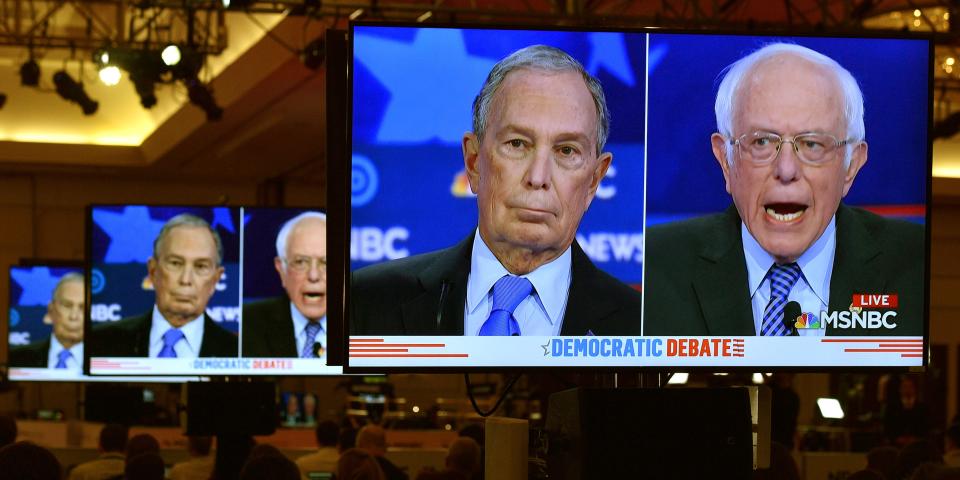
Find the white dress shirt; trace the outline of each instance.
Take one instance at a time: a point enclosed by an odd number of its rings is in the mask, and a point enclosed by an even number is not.
[[[82,372],[82,363],[84,351],[82,342],[73,345],[69,350],[72,356],[67,358],[66,363],[66,370],[78,373]],[[57,364],[59,359],[59,355],[61,351],[65,350],[64,346],[60,343],[54,334],[50,335],[50,347],[48,351],[48,357],[47,368],[53,369]]]
[[[822,323],[821,312],[826,311],[829,304],[830,283],[835,254],[836,242],[835,215],[821,236],[796,261],[801,270],[801,277],[789,292],[788,301],[799,302],[802,313],[813,313]],[[760,335],[764,311],[771,298],[770,281],[767,274],[775,262],[774,257],[765,251],[742,223],[741,234],[748,274],[748,284],[752,302],[752,309],[756,335]],[[822,329],[798,329],[799,336],[823,336],[826,330]]]
[[[297,349],[297,357],[300,357],[306,345],[307,339],[307,335],[306,328],[309,321],[297,308],[295,304],[291,301],[290,306],[292,319],[294,327],[295,337]],[[327,317],[323,316],[319,321],[320,329],[315,338],[314,342],[319,342],[323,348],[323,352],[319,358],[324,358],[327,347],[326,336]]]
[[[204,315],[202,314],[179,328],[185,336],[173,346],[178,358],[196,358],[199,354],[201,347],[204,331]],[[149,357],[156,358],[164,346],[163,335],[171,328],[175,328],[163,317],[155,304],[152,315],[152,322],[149,339]]]
[[[514,313],[522,336],[556,336],[560,334],[572,276],[571,248],[569,247],[559,257],[529,273],[521,276],[532,282],[533,290],[530,295],[519,304]],[[483,324],[489,316],[492,308],[492,287],[502,276],[510,274],[493,254],[482,239],[478,229],[474,239],[471,257],[471,270],[468,277],[464,322],[464,335],[477,336]]]

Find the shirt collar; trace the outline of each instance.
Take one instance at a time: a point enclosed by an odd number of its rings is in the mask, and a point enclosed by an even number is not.
[[[834,257],[836,242],[835,215],[821,236],[797,259],[797,263],[801,270],[802,277],[824,305],[829,295],[829,283]],[[741,235],[748,273],[748,283],[751,299],[764,280],[769,270],[775,262],[774,257],[764,250],[748,230],[745,224],[741,222]]]
[[[201,314],[178,329],[184,334],[184,339],[193,351],[199,353],[202,341],[204,329],[204,313]],[[162,336],[171,328],[175,328],[166,319],[155,304],[153,309],[150,336],[150,345],[154,345],[158,342],[162,342]]]
[[[294,327],[295,334],[298,335],[302,332],[304,332],[309,321],[297,308],[295,304],[291,301],[290,303],[291,315]],[[326,332],[327,317],[325,315],[318,321],[321,327],[321,331]]]
[[[528,279],[534,287],[534,292],[547,314],[547,319],[551,325],[559,321],[566,301],[571,272],[572,258],[571,248],[569,246],[560,256],[529,273],[521,276]],[[474,238],[471,260],[471,280],[468,284],[467,301],[467,310],[472,313],[479,307],[496,282],[505,275],[510,275],[482,239],[478,229]]]
[[[48,351],[48,365],[57,365],[59,354],[62,350],[68,350],[71,352],[72,358],[78,362],[78,364],[82,364],[83,360],[83,342],[79,342],[69,349],[66,349],[59,341],[56,337],[56,335],[51,332],[50,339],[50,347]]]

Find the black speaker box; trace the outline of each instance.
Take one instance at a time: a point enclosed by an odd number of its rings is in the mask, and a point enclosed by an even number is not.
[[[551,480],[571,480],[609,478],[690,479],[713,478],[748,479],[752,476],[753,454],[750,397],[746,388],[691,389],[574,389],[555,393],[550,397],[547,418],[548,449],[547,460]]]
[[[187,412],[186,435],[268,435],[274,432],[279,420],[276,401],[276,388],[274,382],[189,382],[187,386]]]

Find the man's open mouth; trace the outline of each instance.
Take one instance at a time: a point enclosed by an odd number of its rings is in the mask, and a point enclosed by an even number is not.
[[[791,222],[796,220],[802,216],[808,207],[805,205],[794,203],[772,203],[765,205],[765,210],[768,216],[780,222]]]
[[[310,302],[316,302],[325,299],[325,293],[308,292],[303,294],[304,299]]]

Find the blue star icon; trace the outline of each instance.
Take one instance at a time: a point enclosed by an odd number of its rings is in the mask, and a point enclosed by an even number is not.
[[[356,34],[354,50],[358,61],[364,64],[381,84],[390,91],[391,98],[381,121],[377,136],[378,142],[422,143],[436,139],[446,143],[459,144],[464,131],[470,128],[470,106],[495,61],[469,55],[461,32],[453,29],[427,29],[418,31],[412,43],[381,38],[360,32]],[[463,105],[463,108],[450,108],[450,105]]]
[[[236,233],[230,209],[225,207],[219,207],[217,208],[213,208],[213,221],[211,225],[212,228],[216,229],[218,225],[223,227],[223,228],[231,233]]]
[[[636,82],[630,63],[623,33],[605,32],[595,32],[588,35],[591,48],[590,57],[587,70],[595,76],[601,67],[629,86],[634,86]]]
[[[144,263],[153,255],[153,240],[159,233],[165,222],[151,218],[147,206],[126,206],[121,213],[97,209],[93,210],[93,220],[110,238],[110,244],[103,260],[107,263],[125,263],[129,262]]]
[[[22,268],[17,268],[11,269],[10,274],[13,279],[20,287],[22,292],[17,303],[20,306],[46,306],[52,297],[53,291],[60,278],[52,274],[48,267],[35,267],[30,269]]]

